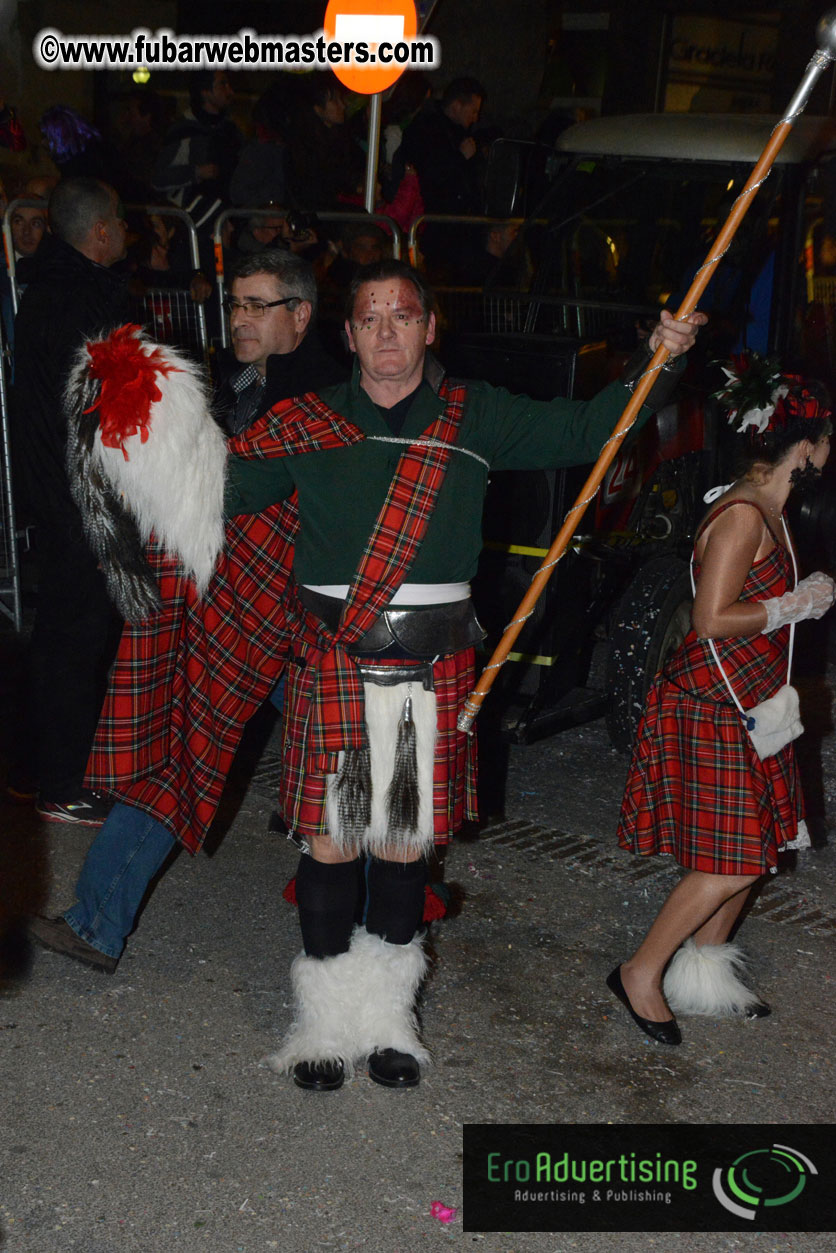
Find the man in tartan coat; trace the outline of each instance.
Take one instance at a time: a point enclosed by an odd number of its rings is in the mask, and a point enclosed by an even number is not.
[[[168,657],[181,650],[165,711],[155,701],[153,650],[146,639],[117,670],[91,765],[91,777],[113,790],[146,885],[177,837],[194,851],[215,809],[241,726],[269,690],[284,660],[289,672],[281,808],[302,852],[296,887],[304,946],[292,972],[298,1014],[272,1066],[292,1070],[297,1085],[318,1090],[338,1088],[355,1064],[364,1061],[373,1080],[393,1088],[415,1085],[428,1055],[417,1034],[413,1003],[426,966],[420,936],[428,851],[472,814],[472,742],[455,730],[456,713],[471,685],[477,625],[470,610],[468,583],[479,553],[481,507],[489,469],[569,465],[593,460],[627,400],[624,382],[613,383],[590,402],[540,402],[479,383],[453,385],[425,352],[436,334],[430,296],[419,275],[397,262],[362,270],[352,285],[346,329],[357,359],[352,382],[279,406],[230,444],[227,545],[204,603],[183,587],[187,610],[204,628],[185,631],[185,645],[157,645]],[[119,957],[136,884],[101,902],[81,881],[78,904],[65,915],[77,958]],[[681,326],[666,314],[650,340],[679,356],[692,344],[702,315]],[[151,553],[167,601],[166,581],[183,577],[164,555]],[[278,607],[275,581],[284,582],[293,541],[293,573]],[[101,918],[117,924],[103,936]]]

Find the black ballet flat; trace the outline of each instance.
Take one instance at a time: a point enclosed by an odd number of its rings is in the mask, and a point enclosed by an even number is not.
[[[294,1084],[302,1089],[316,1091],[327,1091],[336,1090],[343,1086],[344,1078],[344,1067],[342,1061],[326,1061],[321,1063],[301,1062],[296,1064],[293,1071]]]
[[[611,992],[620,1000],[642,1032],[657,1042],[667,1045],[675,1046],[681,1044],[682,1040],[681,1032],[675,1018],[659,1022],[648,1020],[636,1013],[623,986],[621,975],[621,967],[619,964],[606,979],[606,983]]]
[[[759,1019],[767,1017],[771,1015],[771,1007],[766,1003],[760,1001],[746,1008],[745,1015],[745,1019]]]

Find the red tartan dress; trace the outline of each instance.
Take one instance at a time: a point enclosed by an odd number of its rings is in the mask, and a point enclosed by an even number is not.
[[[637,734],[620,817],[618,840],[623,848],[645,855],[653,853],[672,854],[685,869],[732,875],[761,874],[776,867],[778,853],[795,838],[803,812],[802,794],[792,744],[762,762],[758,757],[707,643],[692,631],[651,687]],[[723,666],[742,706],[747,709],[771,697],[787,682],[789,627],[768,634],[714,640]],[[740,600],[763,600],[782,595],[793,586],[791,560],[784,546],[777,542],[771,553],[753,565],[744,584]]]

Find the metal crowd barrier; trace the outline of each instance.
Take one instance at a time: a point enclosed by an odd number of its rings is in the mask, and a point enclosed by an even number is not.
[[[12,488],[10,437],[9,430],[8,381],[10,376],[4,329],[0,318],[0,611],[11,620],[16,631],[22,631],[22,609],[19,559],[14,502]]]
[[[133,317],[146,327],[151,337],[159,342],[181,348],[205,362],[210,351],[205,306],[193,300],[188,289],[174,288],[148,288],[144,294],[133,298]],[[202,268],[196,231],[189,213],[172,206],[126,205],[129,211],[175,219],[184,225],[187,233],[192,271]]]
[[[629,329],[639,318],[658,317],[658,310],[652,307],[574,297],[546,296],[498,289],[490,290],[474,287],[433,285],[443,328],[455,332],[465,331],[489,334],[533,334],[586,339],[599,337],[616,329]]]
[[[226,288],[223,251],[223,229],[227,221],[234,219],[260,217],[276,217],[281,215],[281,211],[275,208],[246,209],[238,208],[223,211],[216,219],[213,232],[216,284],[216,297],[218,304],[218,314],[221,331],[220,337],[221,347],[229,347],[229,331],[224,302]],[[363,211],[352,212],[307,210],[321,223],[336,222],[366,222],[370,220],[384,227],[392,236],[392,251],[394,259],[400,259],[402,252],[402,232],[394,220],[383,214],[369,214]]]
[[[545,334],[583,338],[596,337],[616,328],[632,326],[637,317],[656,316],[659,311],[646,307],[599,298],[523,291],[488,284],[483,287],[434,283],[433,288],[437,298],[443,326],[449,330],[493,334]],[[419,233],[424,224],[485,229],[493,225],[547,225],[543,219],[501,218],[477,215],[457,215],[427,214],[415,220],[408,234],[408,255],[413,266],[419,262]]]

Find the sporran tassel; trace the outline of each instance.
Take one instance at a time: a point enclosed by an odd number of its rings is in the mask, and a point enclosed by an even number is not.
[[[358,749],[346,749],[343,764],[335,783],[340,833],[345,844],[360,841],[371,821],[371,795],[372,791],[369,747]]]
[[[389,827],[392,836],[413,835],[417,830],[419,810],[419,796],[416,735],[412,697],[407,694],[398,726],[393,773],[386,795]]]

